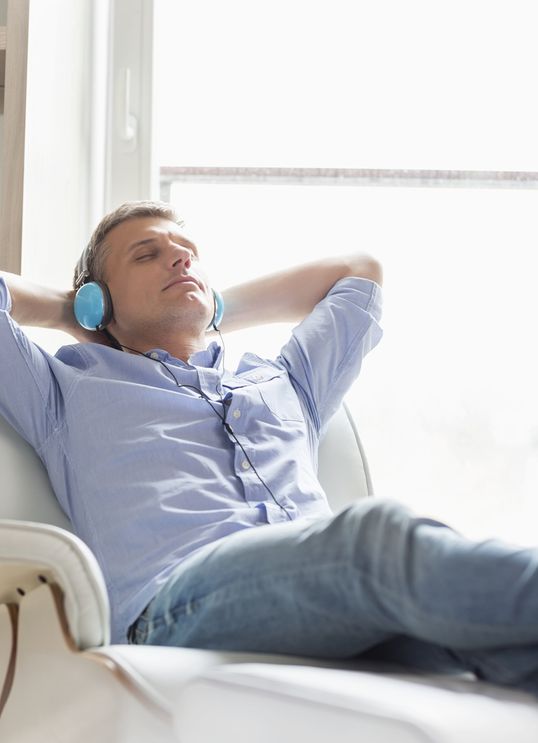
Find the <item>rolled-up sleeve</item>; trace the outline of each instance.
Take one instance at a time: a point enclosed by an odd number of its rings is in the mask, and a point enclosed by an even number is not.
[[[4,279],[0,277],[0,413],[13,427],[16,431],[38,451],[57,425],[59,394],[55,378],[50,367],[50,361],[54,359],[38,346],[31,342],[11,316],[12,302],[9,291]]]
[[[284,365],[317,430],[321,431],[341,403],[346,393],[359,374],[365,355],[376,346],[383,334],[380,325],[382,302],[381,287],[371,280],[355,277],[348,277],[337,282],[326,296],[303,321],[292,332],[292,337],[282,349],[278,361]]]

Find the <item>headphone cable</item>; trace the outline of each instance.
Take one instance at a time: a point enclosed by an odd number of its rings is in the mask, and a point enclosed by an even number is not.
[[[102,330],[112,341],[117,350],[122,350],[125,348],[149,359],[160,362],[172,377],[179,388],[185,387],[196,391],[209,405],[220,420],[228,434],[232,436],[234,440],[240,448],[248,463],[258,479],[268,492],[277,506],[285,512],[291,522],[293,519],[286,508],[280,504],[267,484],[262,479],[240,441],[230,425],[226,420],[226,414],[221,415],[218,410],[214,407],[213,402],[201,389],[192,385],[179,383],[175,375],[165,362],[160,359],[155,359],[142,352],[119,343],[115,337],[106,329]],[[225,345],[219,329],[214,325],[214,329],[218,332],[221,340],[224,360]],[[222,397],[220,401],[225,412],[226,404]]]

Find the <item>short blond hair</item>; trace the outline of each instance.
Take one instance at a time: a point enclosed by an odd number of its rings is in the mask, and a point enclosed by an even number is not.
[[[111,230],[121,223],[131,219],[147,217],[165,218],[183,227],[184,222],[179,218],[174,208],[169,204],[165,202],[145,200],[126,202],[105,216],[99,223],[95,229],[86,248],[78,262],[74,272],[73,283],[74,288],[77,289],[85,263],[87,274],[83,281],[105,281],[104,274],[105,261],[110,252],[110,246],[106,241],[106,237]]]

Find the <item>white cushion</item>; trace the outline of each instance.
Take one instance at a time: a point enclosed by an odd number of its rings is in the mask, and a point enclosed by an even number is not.
[[[327,743],[327,739],[345,743],[434,743],[506,743],[507,739],[519,743],[535,743],[538,739],[538,706],[533,697],[470,681],[455,681],[431,677],[364,672],[356,670],[337,670],[295,666],[245,664],[213,668],[188,682],[176,704],[177,731],[182,743],[195,743],[220,739],[222,730],[235,743],[295,743],[306,739],[310,743]]]
[[[346,661],[329,661],[303,658],[298,656],[209,650],[204,649],[135,645],[108,645],[91,651],[112,660],[123,668],[132,679],[138,679],[141,687],[148,685],[157,692],[165,703],[175,706],[184,688],[188,682],[207,671],[218,666],[251,663],[266,663],[284,665],[294,664],[320,666],[332,668],[346,666]]]

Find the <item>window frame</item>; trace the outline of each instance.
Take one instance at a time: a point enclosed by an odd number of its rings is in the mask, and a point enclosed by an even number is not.
[[[388,187],[450,187],[509,188],[538,189],[538,172],[524,171],[485,171],[374,169],[314,168],[200,167],[160,166],[160,198],[164,201],[169,201],[171,186],[175,182],[236,183],[266,184],[327,185],[377,186]]]

